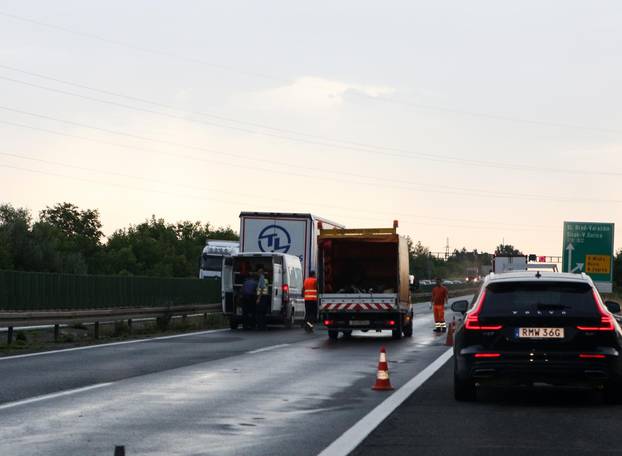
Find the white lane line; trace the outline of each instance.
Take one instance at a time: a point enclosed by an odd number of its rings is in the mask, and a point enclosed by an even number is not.
[[[0,357],[0,362],[2,361],[39,356],[76,351],[94,349],[113,346],[148,342],[151,341],[187,337],[197,335],[208,334],[227,331],[231,331],[228,329],[217,329],[213,330],[210,330],[173,335],[150,338],[132,340],[93,345],[48,351]]]
[[[269,351],[280,348],[285,347],[291,345],[288,343],[284,343],[286,344],[281,344],[270,346],[265,347],[247,352],[247,354],[254,354]]]
[[[101,383],[75,389],[62,391],[60,392],[37,396],[31,398],[8,403],[0,404],[0,410],[12,408],[19,406],[42,401],[70,395],[104,387],[108,386],[112,384],[112,381],[107,383]]]
[[[453,347],[446,351],[417,375],[400,388],[365,416],[322,451],[318,456],[346,456],[352,451],[377,427],[395,410],[438,370],[452,357]]]

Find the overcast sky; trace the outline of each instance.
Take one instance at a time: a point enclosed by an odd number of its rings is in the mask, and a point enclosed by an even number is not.
[[[312,212],[352,227],[389,226],[399,218],[401,231],[437,251],[444,250],[447,237],[452,248],[491,250],[504,239],[529,253],[561,256],[563,220],[622,222],[622,26],[622,4],[618,1],[334,1],[132,1],[0,0],[0,200],[35,211],[64,200],[101,211],[105,234],[155,215],[171,221],[196,220],[237,228],[240,210]]]

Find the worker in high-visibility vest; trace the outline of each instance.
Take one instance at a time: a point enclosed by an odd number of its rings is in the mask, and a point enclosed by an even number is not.
[[[309,276],[304,282],[303,287],[303,294],[305,305],[305,330],[308,332],[312,332],[314,328],[314,324],[317,322],[318,304],[318,298],[317,281],[315,271],[310,271]]]
[[[448,292],[447,287],[443,286],[441,278],[437,278],[436,285],[433,289],[431,302],[433,307],[434,319],[435,323],[434,332],[445,332],[447,328],[445,320],[445,306],[448,300]]]

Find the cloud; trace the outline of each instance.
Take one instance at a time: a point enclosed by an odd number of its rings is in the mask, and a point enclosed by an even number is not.
[[[360,94],[371,97],[377,97],[394,93],[394,89],[389,87],[365,85],[361,84],[351,84],[339,81],[310,76],[306,76],[297,79],[287,85],[275,88],[255,92],[245,95],[244,100],[248,107],[259,109],[300,110],[328,110],[337,108],[343,104],[345,96],[352,94]]]

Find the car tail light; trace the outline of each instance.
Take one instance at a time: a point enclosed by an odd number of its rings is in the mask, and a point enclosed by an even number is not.
[[[482,325],[479,321],[479,314],[481,311],[483,303],[486,297],[486,290],[484,290],[481,295],[471,312],[467,313],[465,323],[465,329],[470,330],[497,331],[504,327],[501,325]]]
[[[283,301],[288,302],[289,298],[289,288],[288,284],[283,284],[282,287],[282,295]]]
[[[324,325],[327,326],[331,326],[334,322],[333,320],[329,320],[327,319],[323,321]]]
[[[579,358],[584,359],[603,359],[607,357],[603,354],[597,354],[581,353],[580,355],[579,353]]]
[[[576,328],[582,331],[615,331],[614,317],[605,309],[598,295],[596,290],[593,290],[593,295],[596,306],[601,316],[600,320],[600,324],[597,326],[592,325],[588,326],[582,326],[580,325]]]
[[[390,320],[389,323],[390,326],[395,326],[396,322],[394,320]]]
[[[473,356],[476,358],[497,358],[501,357],[501,354],[499,353],[477,353]]]

